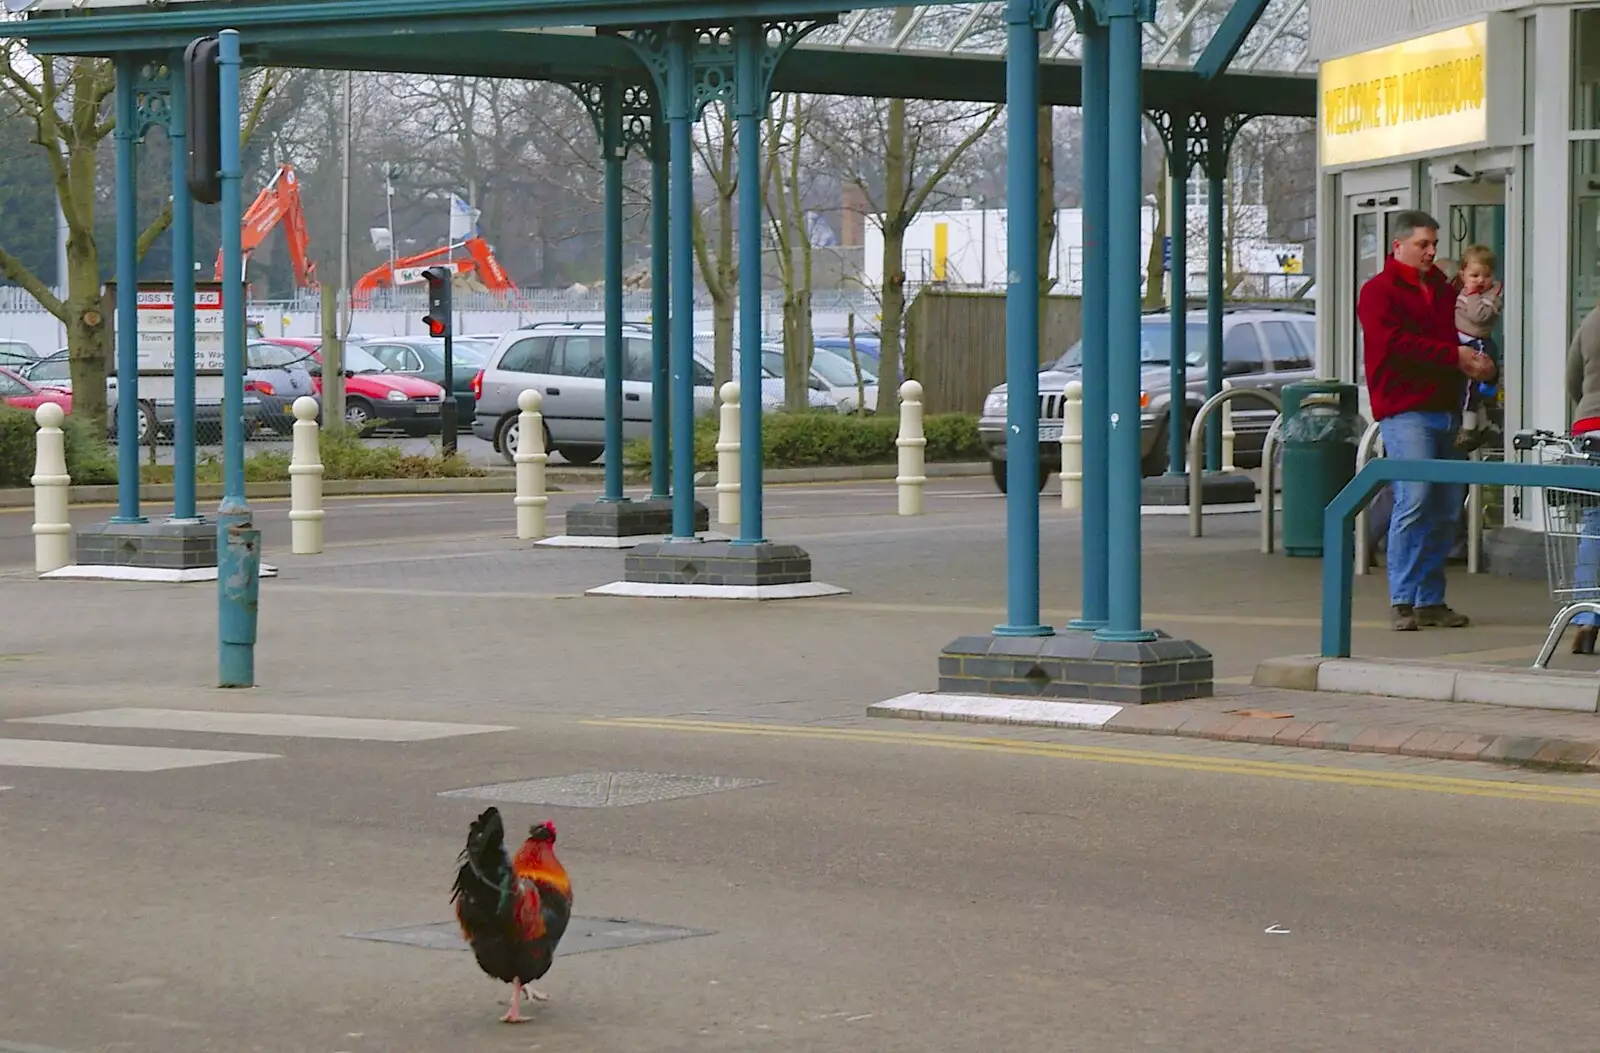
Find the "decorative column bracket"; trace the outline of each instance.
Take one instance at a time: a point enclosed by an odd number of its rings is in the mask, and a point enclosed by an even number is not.
[[[1154,109],[1146,111],[1146,116],[1161,138],[1172,176],[1177,179],[1187,180],[1195,165],[1194,149],[1195,123],[1196,114],[1183,110],[1161,110]],[[1181,125],[1187,132],[1187,149],[1182,157],[1174,156],[1174,132]]]
[[[1222,116],[1195,111],[1189,115],[1190,143],[1190,165],[1210,178],[1226,178],[1228,162],[1232,147],[1243,126],[1259,115],[1230,113]]]
[[[157,59],[149,59],[140,63],[135,75],[135,125],[131,137],[142,143],[146,131],[152,127],[168,129],[171,112],[171,77],[182,75],[182,70],[169,67],[168,62]]]
[[[765,45],[761,55],[759,100],[753,103],[736,99],[736,45],[732,26],[696,26],[691,29],[690,54],[691,99],[689,116],[697,121],[712,102],[733,100],[736,105],[756,105],[759,112],[764,112],[770,89],[771,78],[780,62],[800,40],[824,26],[837,23],[836,15],[804,21],[789,20],[764,24]],[[668,35],[665,25],[629,30],[601,30],[628,44],[649,70],[658,91],[671,104],[666,82]]]
[[[1102,26],[1108,24],[1109,19],[1131,17],[1142,23],[1155,22],[1157,0],[1082,0],[1086,9],[1084,13],[1092,15],[1094,20]]]
[[[653,90],[649,85],[635,83],[625,84],[618,80],[571,82],[566,84],[577,96],[591,118],[599,141],[608,149],[613,146],[606,141],[605,126],[606,91],[620,86],[622,93],[622,118],[621,141],[614,146],[620,150],[620,158],[625,160],[636,146],[648,158],[654,158],[656,134],[656,118],[659,112]],[[666,137],[661,137],[663,146]]]

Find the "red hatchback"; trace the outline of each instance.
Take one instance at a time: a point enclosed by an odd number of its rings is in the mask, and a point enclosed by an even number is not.
[[[359,346],[347,343],[344,348],[344,369],[346,376],[345,423],[367,434],[374,430],[374,422],[381,421],[412,434],[436,434],[440,432],[444,389],[432,381],[393,372]],[[307,352],[318,365],[312,370],[314,391],[320,396],[323,389],[321,371],[321,341],[317,339],[281,337],[267,341]]]
[[[34,410],[44,403],[53,402],[60,404],[64,412],[70,413],[72,406],[71,393],[57,389],[36,385],[8,369],[0,368],[0,404],[14,408]]]

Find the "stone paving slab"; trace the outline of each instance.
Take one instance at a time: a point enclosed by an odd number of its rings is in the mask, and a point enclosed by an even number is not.
[[[1204,700],[1129,707],[1099,727],[1106,732],[1200,738],[1222,741],[1442,759],[1488,761],[1521,766],[1600,771],[1600,719],[1593,714],[1515,709],[1494,706],[1275,689],[1244,689]]]

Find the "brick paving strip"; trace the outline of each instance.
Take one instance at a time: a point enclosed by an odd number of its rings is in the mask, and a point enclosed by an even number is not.
[[[920,711],[911,699],[937,699],[936,695],[914,695],[869,707],[870,716],[1083,728],[1102,731],[1454,760],[1485,761],[1526,767],[1600,772],[1600,717],[1591,714],[1267,688],[1229,688],[1214,698],[1123,707],[1113,716],[1072,717],[1064,707],[1062,720],[1043,716],[1034,702],[1016,716],[1005,716],[1002,708],[1018,700],[995,698],[1000,715],[984,714],[976,704],[961,712],[939,713]]]

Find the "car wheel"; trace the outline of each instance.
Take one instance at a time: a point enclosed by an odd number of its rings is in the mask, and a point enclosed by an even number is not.
[[[600,457],[604,449],[600,447],[584,446],[575,447],[566,446],[557,450],[569,464],[579,467],[591,465]]]
[[[992,460],[991,465],[992,476],[999,491],[1003,494],[1008,493],[1008,474],[1006,461]],[[1043,491],[1052,472],[1045,465],[1040,465],[1038,472],[1038,491]]]
[[[1166,473],[1170,464],[1170,419],[1165,417],[1157,430],[1154,443],[1150,451],[1141,461],[1141,472],[1144,477],[1160,476]],[[1194,416],[1191,412],[1184,415],[1184,430],[1186,447],[1188,434],[1192,431]]]
[[[509,465],[515,465],[515,451],[520,433],[518,421],[518,414],[509,414],[501,421],[495,440],[495,444],[505,462]]]
[[[372,405],[363,398],[352,398],[347,396],[344,415],[345,425],[364,437],[371,435],[377,429],[373,423],[374,413]]]

